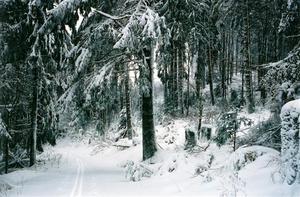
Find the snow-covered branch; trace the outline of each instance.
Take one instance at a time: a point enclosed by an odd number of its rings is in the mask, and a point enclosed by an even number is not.
[[[87,0],[64,0],[54,8],[53,9],[49,11],[50,16],[49,17],[39,30],[38,33],[44,35],[42,34],[46,34],[50,33],[55,26],[60,24],[68,17],[74,13],[83,3],[87,3],[89,1]]]
[[[125,18],[129,18],[130,16],[131,15],[117,16],[113,16],[107,13],[100,11],[101,10],[92,9],[92,11],[100,14],[104,16],[113,20],[120,20]]]

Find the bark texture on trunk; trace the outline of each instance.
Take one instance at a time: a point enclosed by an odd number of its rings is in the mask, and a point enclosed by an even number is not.
[[[31,115],[31,129],[32,129],[30,137],[30,166],[33,166],[36,162],[36,154],[37,136],[37,123],[38,105],[38,89],[39,91],[38,72],[37,65],[35,65],[35,67],[33,69],[34,82],[33,89],[33,97],[31,107],[32,110]]]
[[[127,68],[125,79],[125,95],[126,111],[126,124],[127,128],[126,135],[128,138],[128,139],[132,139],[132,129],[131,116],[131,112],[130,97],[129,80],[129,68]]]
[[[145,64],[146,62],[146,72],[145,69],[143,74],[142,72],[142,76],[145,77],[148,83],[148,92],[143,92],[142,95],[142,120],[143,140],[143,160],[149,159],[150,158],[154,155],[157,150],[156,144],[155,141],[155,133],[153,115],[153,107],[152,76],[152,70],[154,54],[154,49],[152,45],[151,45],[149,49],[148,48],[143,50],[146,59]]]

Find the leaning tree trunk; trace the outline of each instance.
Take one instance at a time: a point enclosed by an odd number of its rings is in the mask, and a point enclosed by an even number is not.
[[[33,82],[34,80],[33,89],[33,97],[31,107],[32,110],[31,115],[31,127],[32,129],[30,137],[30,166],[33,166],[36,162],[36,153],[37,135],[37,123],[38,105],[38,89],[39,91],[38,73],[37,62],[36,62],[33,69],[33,78],[34,76]]]
[[[143,160],[149,159],[150,158],[154,155],[157,150],[155,140],[155,133],[153,115],[153,104],[152,83],[152,68],[154,61],[154,48],[151,44],[151,48],[147,48],[143,49],[143,50],[145,57],[145,67],[142,71],[142,77],[144,77],[148,83],[147,84],[148,88],[147,86],[148,91],[147,92],[143,91],[142,94],[142,119],[143,151]]]
[[[125,94],[126,116],[126,122],[127,127],[126,136],[129,138],[127,139],[132,139],[132,129],[131,116],[131,112],[130,97],[129,80],[129,69],[127,66],[127,70],[125,72]]]

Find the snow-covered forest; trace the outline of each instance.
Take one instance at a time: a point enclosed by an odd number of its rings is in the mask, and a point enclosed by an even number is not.
[[[0,196],[52,197],[129,196],[191,196],[250,197],[300,197],[300,0],[0,0]]]

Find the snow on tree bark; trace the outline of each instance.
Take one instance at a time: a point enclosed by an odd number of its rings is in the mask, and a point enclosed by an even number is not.
[[[300,100],[295,100],[288,103],[282,107],[281,114],[282,123],[281,124],[282,128],[281,129],[281,139],[282,143],[281,152],[281,163],[282,161],[281,173],[283,180],[287,182],[290,185],[294,183],[295,181],[299,180],[300,161],[299,140],[300,108]]]
[[[150,48],[148,48],[144,49],[144,52],[146,60],[146,69],[140,74],[147,80],[148,88],[147,86],[148,91],[142,93],[142,118],[143,140],[143,160],[149,159],[150,158],[154,155],[157,150],[156,146],[155,137],[154,121],[153,116],[153,95],[152,78],[153,60],[154,50],[152,45],[151,43]]]

